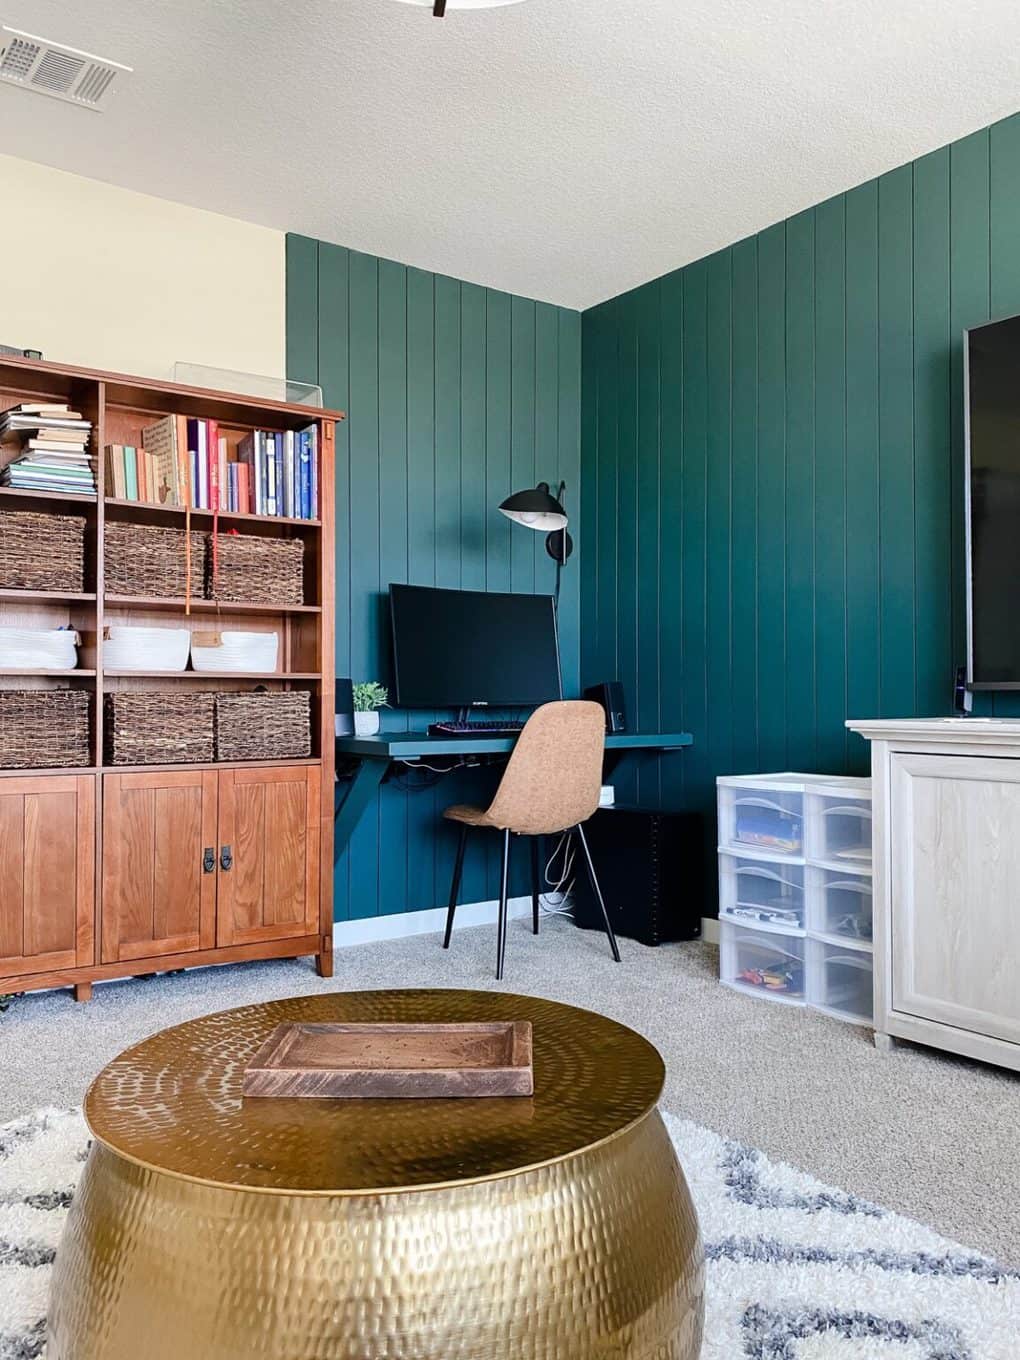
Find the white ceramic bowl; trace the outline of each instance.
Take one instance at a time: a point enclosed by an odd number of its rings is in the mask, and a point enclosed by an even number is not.
[[[188,629],[148,627],[128,625],[108,625],[104,639],[103,658],[105,669],[135,671],[184,671],[187,666],[191,636]]]
[[[195,636],[201,639],[202,633],[197,630],[192,639],[191,650],[192,669],[204,672],[231,671],[255,673],[271,673],[276,671],[279,646],[279,635],[275,632],[252,632],[220,631],[221,644],[217,646],[196,645]]]

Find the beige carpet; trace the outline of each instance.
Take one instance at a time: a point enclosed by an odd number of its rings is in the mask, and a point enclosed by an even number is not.
[[[717,953],[707,945],[676,945],[653,950],[622,940],[623,964],[613,965],[602,937],[578,930],[561,918],[548,918],[537,941],[520,920],[512,925],[504,990],[542,995],[602,1011],[648,1035],[662,1050],[669,1071],[663,1104],[675,1113],[762,1149],[825,1180],[909,1215],[961,1241],[1020,1266],[1020,1196],[1017,1192],[1017,1131],[1020,1127],[1020,1077],[907,1046],[884,1058],[873,1049],[869,1034],[821,1016],[741,996],[716,983]],[[76,1105],[94,1073],[123,1047],[162,1027],[216,1009],[315,990],[421,986],[495,988],[493,928],[460,930],[447,954],[432,936],[368,945],[339,952],[335,979],[321,982],[306,961],[240,966],[98,986],[92,1003],[75,1006],[68,993],[36,994],[17,1000],[0,1020],[0,1122],[49,1105]]]

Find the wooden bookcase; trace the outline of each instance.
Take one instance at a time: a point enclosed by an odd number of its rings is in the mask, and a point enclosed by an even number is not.
[[[83,515],[86,521],[86,576],[80,593],[0,589],[0,624],[53,628],[71,624],[83,637],[74,671],[0,669],[0,689],[85,688],[93,695],[89,766],[71,769],[0,769],[0,993],[70,985],[83,1001],[96,980],[249,959],[314,955],[321,975],[332,972],[332,852],[334,760],[334,427],[341,413],[43,362],[7,358],[0,361],[0,409],[33,400],[68,401],[91,421],[99,497],[0,488],[0,535],[6,511],[20,509]],[[216,420],[232,447],[253,429],[282,430],[318,425],[319,520],[220,513],[220,530],[304,540],[306,602],[299,606],[193,599],[188,620],[183,599],[127,597],[104,592],[105,525],[115,520],[184,528],[184,509],[107,497],[103,451],[108,444],[141,445],[141,429],[170,413]],[[311,758],[194,765],[104,766],[103,695],[121,689],[249,690],[255,687],[308,690],[312,701]],[[116,623],[279,632],[278,670],[270,675],[127,672],[104,668],[103,629]],[[212,529],[212,511],[191,511],[192,529]]]

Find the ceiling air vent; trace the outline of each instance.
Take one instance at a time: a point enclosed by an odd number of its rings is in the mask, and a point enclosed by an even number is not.
[[[116,89],[131,72],[130,67],[3,26],[0,30],[0,80],[85,107],[100,110],[106,107]]]

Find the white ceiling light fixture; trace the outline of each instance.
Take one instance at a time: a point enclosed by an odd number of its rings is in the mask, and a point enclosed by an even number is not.
[[[444,18],[448,9],[461,9],[468,10],[485,9],[521,3],[521,0],[400,0],[401,3],[411,4],[432,9],[434,17]]]

